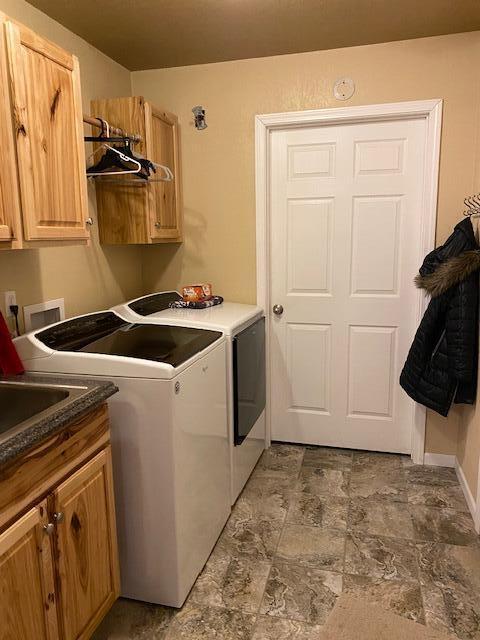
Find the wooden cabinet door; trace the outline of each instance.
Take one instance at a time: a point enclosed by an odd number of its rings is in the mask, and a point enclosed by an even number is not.
[[[89,238],[86,223],[88,215],[83,134],[83,124],[78,61],[75,57],[19,24],[7,21],[5,25],[12,96],[15,137],[17,152],[25,240],[76,240]]]
[[[58,588],[60,604],[60,616],[64,640],[87,639],[119,595],[119,577],[110,446],[87,463],[54,491],[51,502],[53,511],[61,516],[57,517],[55,558],[58,578]]]
[[[44,530],[47,521],[46,501],[32,509],[9,528],[0,537],[0,640],[56,640],[58,636],[54,580],[50,539]]]
[[[181,240],[182,232],[182,208],[180,187],[181,185],[180,174],[178,118],[172,114],[155,108],[146,101],[145,106],[147,156],[150,160],[169,167],[175,178],[169,182],[154,182],[149,185],[151,232],[152,239],[176,239]],[[162,169],[158,169],[159,174]]]
[[[0,248],[13,246],[16,240],[21,241],[20,203],[16,164],[16,156],[12,130],[11,108],[9,90],[7,60],[4,47],[0,45],[0,144],[2,151],[2,170],[0,174]],[[0,29],[3,30],[3,20],[0,15]]]

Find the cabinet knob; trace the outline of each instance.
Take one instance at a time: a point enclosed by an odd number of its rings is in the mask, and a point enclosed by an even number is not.
[[[56,526],[52,523],[47,523],[49,524],[44,525],[43,529],[46,535],[50,536],[54,533],[55,527]]]
[[[86,225],[91,226],[95,225],[94,224],[94,221],[92,217],[88,217],[86,220]]]
[[[161,223],[159,222],[155,222],[154,226],[156,227],[154,228],[161,228]]]
[[[53,514],[53,518],[56,524],[60,524],[64,522],[65,517],[64,512],[56,512]]]

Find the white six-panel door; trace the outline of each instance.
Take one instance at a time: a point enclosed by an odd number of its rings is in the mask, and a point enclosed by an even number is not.
[[[419,118],[373,123],[336,125],[273,131],[271,135],[270,172],[270,287],[272,303],[284,307],[281,315],[271,315],[271,416],[272,438],[276,440],[406,453],[411,451],[414,404],[399,387],[398,379],[416,328],[417,296],[412,282],[421,252],[422,201],[427,120]]]

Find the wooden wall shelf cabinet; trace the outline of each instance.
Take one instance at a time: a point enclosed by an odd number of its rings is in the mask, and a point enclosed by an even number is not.
[[[96,192],[100,241],[104,244],[149,244],[182,241],[182,229],[183,213],[182,209],[178,118],[174,115],[156,107],[141,97],[129,97],[125,98],[102,99],[91,101],[91,111],[93,116],[101,116],[113,125],[128,131],[140,134],[142,142],[133,146],[135,151],[151,160],[169,167],[175,176],[171,182],[153,182],[140,186],[131,184],[131,178],[125,177],[126,184],[121,184],[123,178],[116,178],[115,182],[96,180]]]
[[[0,248],[32,247],[62,243],[86,244],[89,237],[87,222],[88,208],[79,66],[77,58],[29,29],[0,14],[0,142],[2,148],[2,172],[0,176]]]
[[[88,640],[119,594],[119,574],[107,406],[102,406],[13,463],[0,472],[0,602],[1,638],[12,640]]]

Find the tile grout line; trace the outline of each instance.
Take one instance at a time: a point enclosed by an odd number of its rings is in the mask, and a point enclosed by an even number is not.
[[[418,586],[420,593],[420,597],[422,605],[422,610],[425,627],[427,627],[427,614],[425,606],[425,596],[422,584],[421,576],[420,571],[420,566],[418,545],[417,541],[413,540],[412,543],[415,549],[415,565],[417,569],[417,574]],[[407,497],[409,496],[409,492],[410,488],[413,483],[410,480],[410,474],[408,471],[409,467],[404,466],[403,468],[405,476],[405,482],[407,490]],[[411,505],[409,500],[408,502],[408,509],[411,521],[413,526],[412,513],[410,509]]]
[[[349,477],[347,489],[347,501],[348,499],[347,508],[346,523],[344,545],[344,549],[342,571],[342,589],[341,593],[344,594],[344,585],[345,581],[344,579],[345,575],[346,555],[347,538],[349,534],[349,527],[351,512],[351,498],[350,491],[351,477],[354,461],[354,456],[352,453],[352,466],[349,472]]]
[[[417,576],[417,580],[420,596],[424,625],[427,626],[426,619],[425,599],[421,581],[419,559],[418,545],[417,541],[414,539],[409,542],[413,545],[415,553],[415,563]],[[407,498],[407,508],[414,533],[415,535],[415,528],[411,510],[411,504],[409,500],[410,493],[409,492],[411,484],[409,471],[409,467],[403,464],[402,469],[403,473]]]

